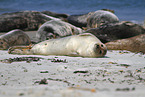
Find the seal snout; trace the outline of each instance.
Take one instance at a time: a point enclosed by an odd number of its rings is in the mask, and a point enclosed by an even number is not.
[[[102,43],[100,44],[95,44],[96,48],[95,46],[96,49],[96,52],[101,55],[103,56],[107,53],[107,49],[105,45]]]

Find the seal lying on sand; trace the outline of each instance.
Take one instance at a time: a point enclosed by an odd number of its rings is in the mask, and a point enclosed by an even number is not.
[[[54,19],[58,19],[59,18],[55,18],[42,13],[37,11],[21,11],[19,12],[7,13],[0,15],[0,28],[1,26],[0,31],[2,32],[6,32],[14,29],[29,30],[29,31],[32,30],[38,30],[38,27],[44,23],[50,20]]]
[[[107,48],[110,50],[126,50],[134,52],[141,52],[145,54],[145,34],[140,34],[142,35],[135,36],[130,38],[118,40],[106,43]]]
[[[12,54],[26,54],[31,55],[29,54],[44,55],[62,55],[73,56],[90,57],[102,57],[106,54],[107,50],[106,46],[102,43],[101,42],[98,38],[93,35],[89,33],[85,33],[85,34],[74,35],[62,38],[54,39],[47,40],[34,45],[31,49],[24,49],[26,48],[25,46],[23,51],[23,47],[11,47],[8,52]]]
[[[59,20],[53,20],[49,21],[45,23],[40,27],[36,33],[37,40],[38,38],[39,40],[37,41],[42,41],[47,40],[53,38],[66,36],[71,35],[82,33],[82,29],[81,29],[70,24],[66,22]]]
[[[119,22],[119,20],[117,16],[111,12],[102,10],[99,10],[95,12],[95,13],[88,17],[87,22],[87,29],[100,27],[101,25],[105,25],[109,23],[115,23]]]
[[[17,30],[13,30],[5,34],[0,36],[0,49],[3,50],[7,49],[12,46],[21,45],[28,45],[32,42],[31,41],[27,34],[25,34],[22,30],[16,29]]]
[[[102,43],[103,42],[104,43],[120,39],[123,39],[131,37],[138,35],[143,34],[145,33],[145,29],[140,25],[130,22],[126,21],[121,21],[123,22],[116,23],[112,23],[96,28],[89,29],[86,31],[94,35],[100,39]]]
[[[82,27],[80,28],[84,27],[87,27],[87,21],[88,17],[89,17],[95,13],[96,12],[89,12],[89,13],[78,15],[72,15],[68,16],[67,21],[72,24],[78,27]],[[109,9],[100,9],[105,11],[109,11],[113,13],[114,13],[114,11]],[[102,19],[103,19],[103,18],[102,17]]]

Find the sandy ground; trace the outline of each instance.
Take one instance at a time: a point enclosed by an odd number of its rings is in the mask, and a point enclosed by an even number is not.
[[[138,53],[138,54],[126,51],[108,51],[107,55],[103,58],[85,58],[79,57],[57,56],[52,56],[30,55],[15,55],[9,54],[5,51],[1,50],[0,53],[0,61],[1,59],[0,66],[0,97],[20,97],[18,96],[27,97],[117,97],[145,97],[145,55]],[[35,60],[25,61],[13,60],[18,57],[38,57],[39,61]],[[29,37],[34,37],[34,33],[28,33]],[[8,63],[10,59],[12,63]]]

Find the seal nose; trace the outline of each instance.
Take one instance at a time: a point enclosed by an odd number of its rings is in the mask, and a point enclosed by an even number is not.
[[[96,46],[97,49],[100,47],[97,43]]]
[[[97,52],[101,55],[105,55],[107,53],[107,49],[105,45],[103,44],[96,44],[96,49],[100,50]]]
[[[105,45],[104,44],[100,44],[100,48],[101,52],[102,55],[106,55],[107,51],[107,49]]]

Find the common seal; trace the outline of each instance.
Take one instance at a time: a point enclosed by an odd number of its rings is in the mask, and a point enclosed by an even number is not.
[[[39,26],[48,21],[53,19],[57,19],[59,18],[55,18],[42,13],[37,11],[21,11],[19,12],[5,13],[0,15],[0,30],[1,32],[5,32],[15,29],[20,29],[25,31],[26,30],[38,30]]]
[[[61,38],[47,40],[34,45],[31,49],[26,50],[18,49],[21,47],[11,47],[8,52],[11,54],[23,54],[45,55],[62,55],[73,56],[90,57],[102,57],[106,54],[107,50],[106,46],[96,37],[93,35],[89,33],[85,33],[85,34],[74,35]]]
[[[134,52],[141,52],[145,54],[145,34],[140,34],[142,35],[135,36],[130,38],[118,40],[106,43],[107,48],[110,50],[126,50]]]
[[[67,21],[72,24],[78,27],[83,28],[87,27],[87,19],[97,11],[93,11],[95,12],[89,12],[85,14],[76,15],[72,15],[68,16]],[[114,13],[114,11],[109,9],[100,9],[105,11],[109,11],[113,13]]]
[[[101,10],[96,11],[95,13],[88,17],[87,22],[87,29],[100,27],[101,25],[105,25],[109,23],[115,23],[119,22],[119,20],[117,16],[111,12],[109,11]]]
[[[54,38],[61,37],[71,35],[78,34],[83,32],[81,28],[76,27],[66,22],[59,20],[53,20],[49,21],[45,23],[40,27],[36,33],[36,39],[37,37],[38,41],[42,41],[50,39],[56,37]]]
[[[87,18],[93,14],[95,13],[93,12],[89,12],[89,13],[78,15],[72,15],[68,16],[67,21],[72,24],[78,27],[83,28],[81,27],[86,27],[87,25]]]
[[[104,43],[120,39],[123,39],[131,37],[138,35],[143,34],[145,33],[145,29],[140,25],[127,21],[122,21],[118,23],[114,23],[106,24],[106,25],[95,28],[93,28],[86,30],[88,32],[94,35],[100,39],[102,43],[103,42]]]
[[[12,46],[21,45],[28,45],[32,42],[31,41],[28,35],[23,32],[22,30],[16,29],[17,30],[13,30],[5,34],[0,36],[0,48],[1,50],[5,50]]]
[[[57,13],[49,11],[42,11],[41,13],[45,14],[49,16],[50,16],[61,19],[61,20],[66,21],[67,21],[67,17],[70,15],[62,13]]]

